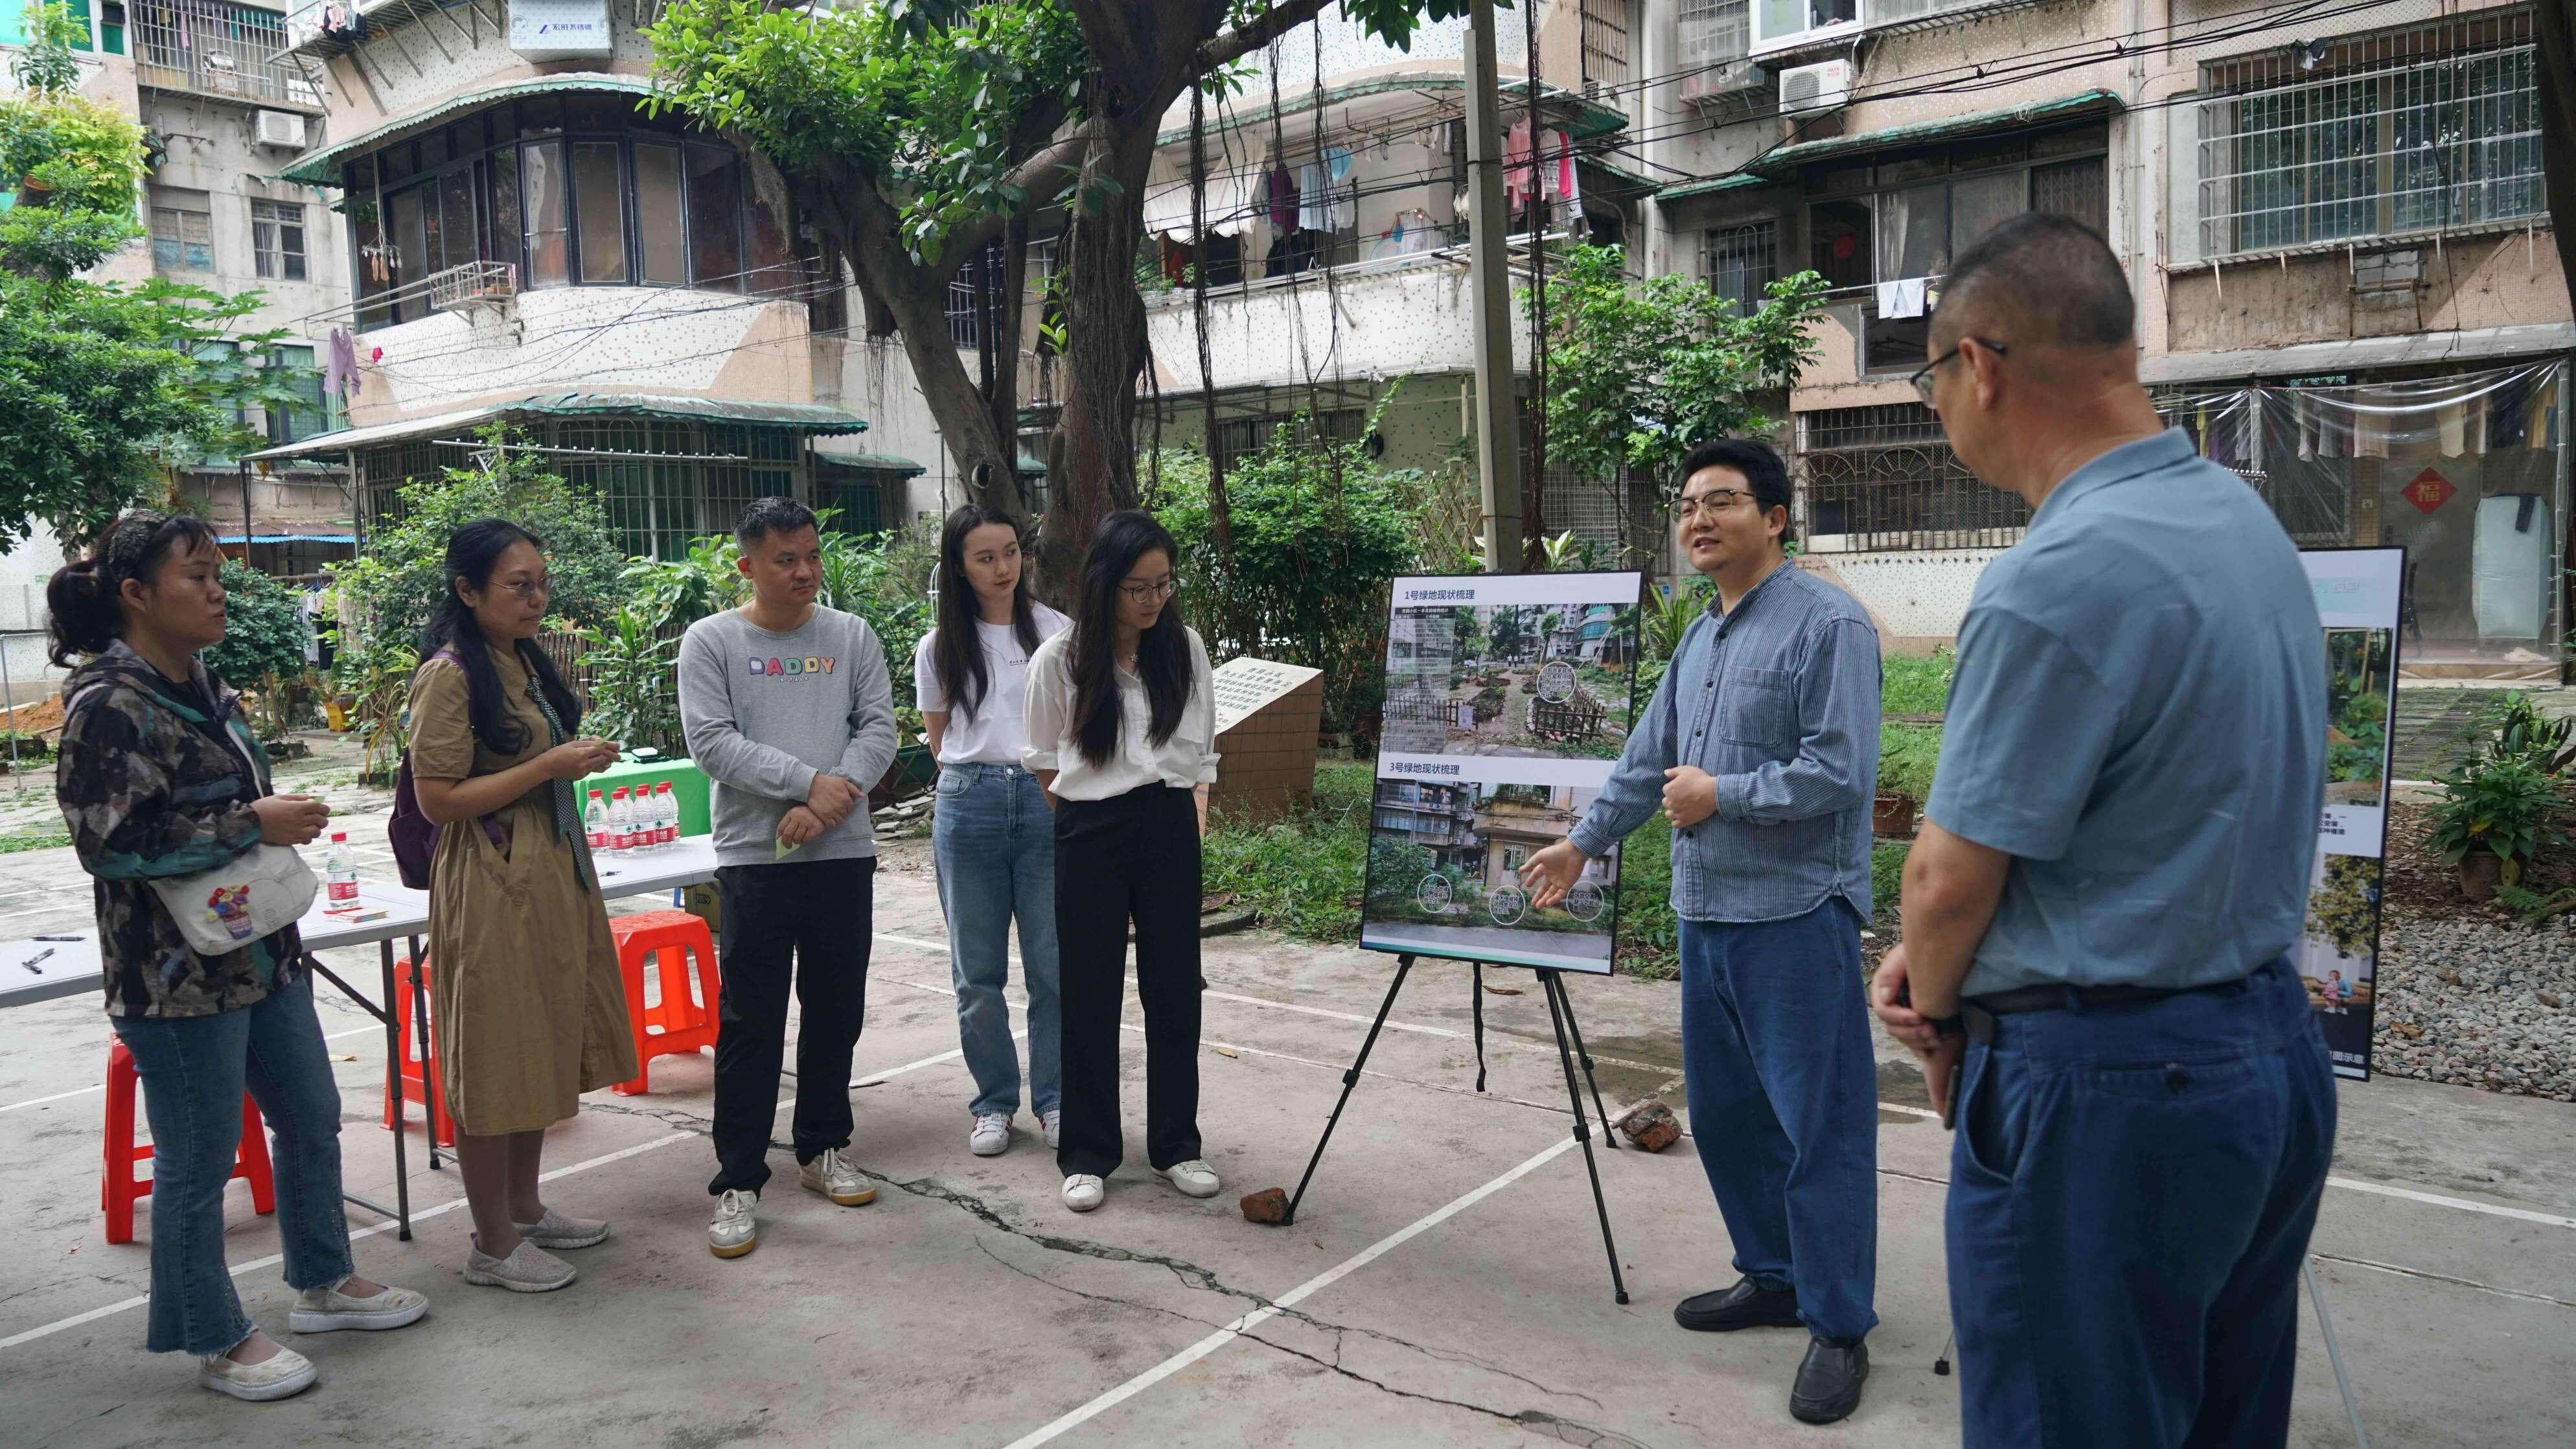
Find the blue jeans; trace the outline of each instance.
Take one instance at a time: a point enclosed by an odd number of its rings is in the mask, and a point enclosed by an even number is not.
[[[1795,1289],[1800,1318],[1814,1336],[1845,1344],[1860,1342],[1878,1321],[1873,1308],[1876,1235],[1876,1069],[1865,1016],[1857,913],[1837,896],[1801,917],[1758,923],[1681,922],[1682,1044],[1693,1138],[1734,1247],[1736,1269],[1768,1290]]]
[[[2337,1104],[2328,1053],[2298,977],[2277,960],[2236,985],[2138,1004],[2009,1014],[1997,1018],[1992,1043],[1972,1041],[1963,1062],[1946,1223],[1948,1277],[1958,1344],[1966,1446],[2278,1446],[2285,1442],[2293,1380],[2299,1276],[2332,1152]]]
[[[939,891],[949,931],[961,1044],[977,1089],[970,1112],[1013,1115],[1021,1104],[1021,1074],[1004,993],[1009,927],[1017,919],[1027,1004],[1030,1103],[1040,1115],[1059,1109],[1060,1098],[1059,954],[1054,903],[1054,819],[1035,776],[1016,766],[970,763],[944,766],[938,776],[933,841]]]
[[[243,1008],[206,1017],[110,1019],[135,1061],[154,1147],[150,1221],[152,1283],[146,1348],[209,1355],[228,1351],[249,1336],[254,1326],[242,1312],[224,1256],[223,1201],[239,1143],[246,1086],[271,1131],[277,1226],[282,1240],[285,1282],[298,1290],[336,1284],[353,1272],[341,1195],[340,1098],[314,1008],[310,975],[300,975],[293,984]]]

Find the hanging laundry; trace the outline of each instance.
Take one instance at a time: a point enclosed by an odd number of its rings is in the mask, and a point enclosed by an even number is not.
[[[2438,450],[2442,456],[2455,457],[2465,456],[2468,410],[2466,403],[2457,400],[2441,404],[2436,413],[2436,429]]]
[[[2489,396],[2487,444],[2489,449],[2500,449],[2525,442],[2529,432],[2527,411],[2533,387],[2533,375],[2529,372],[2521,372],[2505,380]]]
[[[1267,219],[1271,227],[1282,232],[1296,230],[1302,223],[1300,202],[1301,190],[1299,178],[1283,167],[1270,169],[1264,179],[1264,192],[1267,203]],[[1311,165],[1305,169],[1310,173],[1315,169]]]
[[[2558,393],[2564,382],[2563,374],[2534,389],[2527,422],[2528,445],[2535,450],[2555,450],[2563,445],[2562,426],[2562,411],[2558,402]]]
[[[1877,315],[1881,320],[1918,318],[1925,315],[1927,278],[1914,278],[1880,283],[1876,286]]]
[[[324,383],[326,393],[333,393],[352,399],[358,391],[357,361],[353,335],[344,327],[334,326],[328,334]]]
[[[1504,150],[1506,206],[1516,212],[1533,190],[1531,128],[1527,119],[1513,123],[1507,131]]]
[[[1353,164],[1353,153],[1348,147],[1334,145],[1323,148],[1322,155],[1331,182],[1338,183],[1348,180]]]

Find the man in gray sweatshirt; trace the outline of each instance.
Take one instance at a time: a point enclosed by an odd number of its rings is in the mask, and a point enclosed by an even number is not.
[[[718,1169],[708,1188],[717,1201],[709,1245],[717,1257],[740,1257],[756,1245],[755,1205],[767,1177],[793,963],[801,1015],[792,1137],[803,1186],[847,1207],[871,1202],[877,1190],[843,1155],[853,1134],[848,1085],[862,1020],[871,934],[875,848],[865,799],[897,751],[890,681],[880,641],[862,618],[818,605],[822,550],[814,513],[787,497],[755,500],[738,522],[739,566],[754,588],[751,602],[692,624],[681,644],[678,673],[681,715],[690,755],[711,780],[722,928],[714,1125]]]

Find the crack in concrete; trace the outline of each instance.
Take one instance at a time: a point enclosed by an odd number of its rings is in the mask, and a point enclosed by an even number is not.
[[[1264,1304],[1279,1315],[1334,1334],[1335,1350],[1331,1360],[1248,1330],[1238,1331],[1238,1336],[1387,1394],[1487,1416],[1586,1449],[1605,1444],[1651,1449],[1640,1440],[1534,1409],[1511,1410],[1404,1389],[1346,1367],[1340,1361],[1344,1335],[1352,1332],[1407,1348],[1438,1360],[1458,1362],[1447,1354],[1377,1331],[1327,1323],[1290,1309]],[[1001,1257],[979,1238],[976,1246],[992,1261],[1038,1284],[1088,1301],[1151,1311],[1204,1328],[1221,1329],[1226,1326],[1161,1306],[1082,1290],[1041,1275]],[[1601,1407],[1590,1395],[1553,1389],[1534,1380],[1468,1358],[1463,1361],[1554,1396],[1577,1399]],[[1222,1290],[1245,1298],[1258,1298],[1235,1290]],[[1568,1430],[1588,1437],[1570,1438]]]

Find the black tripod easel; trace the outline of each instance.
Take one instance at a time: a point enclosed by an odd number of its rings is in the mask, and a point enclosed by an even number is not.
[[[1547,1000],[1573,1118],[1573,1137],[1582,1147],[1617,1303],[1629,1303],[1591,1144],[1590,1122],[1575,1075],[1578,1060],[1602,1124],[1602,1135],[1614,1149],[1618,1146],[1594,1078],[1592,1060],[1585,1048],[1560,971],[1533,966]],[[1343,1073],[1341,1093],[1281,1222],[1293,1224],[1299,1205],[1416,958],[1408,952],[1398,956],[1397,971],[1352,1065]],[[1482,963],[1473,963],[1473,1022],[1478,1064],[1477,1091],[1485,1090]]]

